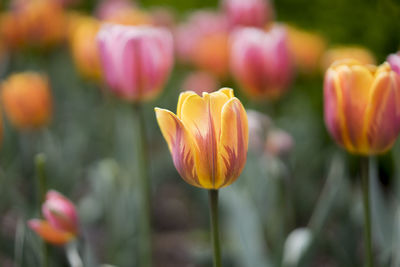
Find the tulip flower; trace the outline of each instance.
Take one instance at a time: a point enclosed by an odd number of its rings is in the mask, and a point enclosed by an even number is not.
[[[200,69],[211,73],[217,77],[224,78],[227,76],[229,68],[229,30],[227,18],[219,13],[203,11],[199,11],[192,14],[188,21],[184,24],[179,26],[176,32],[176,46],[178,57],[182,62],[191,64]]]
[[[49,123],[52,112],[52,103],[50,89],[47,77],[44,75],[32,72],[22,72],[24,73],[13,74],[1,84],[1,97],[5,112],[11,123],[16,127],[20,129],[31,129],[41,127]]]
[[[233,89],[224,88],[209,94],[204,92],[202,97],[191,91],[181,93],[178,102],[177,113],[175,114],[165,109],[155,108],[156,117],[162,133],[167,142],[175,167],[183,179],[191,185],[202,188],[209,189],[210,209],[214,262],[214,267],[221,267],[221,254],[219,242],[218,211],[218,189],[232,184],[239,176],[245,164],[248,145],[248,124],[246,112],[240,101],[233,94]]]
[[[135,102],[148,100],[152,99],[160,93],[170,73],[173,63],[173,41],[170,32],[164,29],[147,26],[126,26],[111,24],[106,24],[101,27],[97,37],[100,53],[101,61],[105,78],[111,90],[119,96],[127,100]]]
[[[366,155],[372,155],[384,153],[391,148],[400,130],[400,76],[392,70],[389,64],[385,63],[378,67],[364,65],[354,60],[347,60],[334,63],[326,72],[324,86],[325,118],[325,122],[328,129],[335,141],[350,152],[355,154]]]
[[[68,199],[56,191],[51,190],[46,193],[46,200],[42,206],[42,210],[45,220],[37,219],[28,220],[28,226],[32,229],[42,238],[46,241],[55,245],[63,245],[75,239],[78,233],[78,219],[76,209],[73,203]]]
[[[291,135],[285,131],[280,129],[273,129],[268,133],[265,145],[265,149],[267,153],[273,156],[278,157],[282,157],[288,155],[289,153],[292,149],[294,145],[294,141]]]
[[[233,94],[233,89],[225,88],[210,94],[204,92],[202,97],[191,91],[181,93],[178,101],[177,114],[164,109],[155,108],[157,120],[164,137],[167,142],[176,168],[184,180],[190,184],[199,187],[209,189],[218,189],[229,185],[237,179],[245,164],[248,145],[248,125],[246,113],[241,103]]]
[[[59,43],[64,39],[65,19],[63,8],[58,1],[50,0],[32,0],[28,1],[13,1],[11,10],[1,17],[0,26],[0,34],[10,48],[17,48],[21,46],[47,47]]]
[[[233,75],[241,86],[244,92],[250,97],[257,100],[264,99],[276,99],[287,91],[290,82],[292,77],[292,66],[289,51],[287,45],[287,40],[286,31],[282,26],[274,25],[268,32],[254,28],[245,28],[237,30],[233,35],[231,42],[231,68]]]
[[[323,37],[315,33],[305,31],[288,25],[288,44],[289,50],[293,58],[296,65],[302,73],[308,74],[312,73],[319,68],[321,58],[326,48],[326,42]]]
[[[245,0],[247,1],[239,0],[224,0],[222,5],[229,20],[231,26],[243,26],[264,27],[268,22],[272,20],[273,14],[272,6],[269,0]]]
[[[76,17],[70,19],[77,20],[76,22],[71,22],[71,24],[75,24],[71,30],[69,41],[70,41],[70,47],[72,54],[73,58],[78,69],[82,74],[84,76],[90,79],[96,80],[100,80],[102,75],[101,70],[100,58],[99,51],[96,41],[97,34],[100,27],[99,21],[90,17]]]
[[[390,54],[387,59],[387,61],[390,65],[393,71],[400,75],[400,54],[399,52],[396,54]]]
[[[345,47],[340,47],[332,48],[326,51],[322,57],[321,62],[323,71],[326,71],[335,61],[347,59],[354,59],[358,61],[363,64],[371,64],[375,66],[376,60],[372,53],[367,49],[363,47],[359,46],[349,46]]]

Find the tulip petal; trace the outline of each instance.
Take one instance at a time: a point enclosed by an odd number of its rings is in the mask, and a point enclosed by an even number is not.
[[[164,137],[167,142],[175,166],[178,172],[185,181],[190,184],[199,187],[203,186],[199,180],[195,164],[197,155],[196,149],[197,151],[196,145],[191,136],[177,116],[168,110],[155,108],[156,115],[159,126]]]
[[[365,113],[368,103],[373,77],[369,69],[362,65],[356,65],[350,66],[342,65],[337,68],[339,77],[338,78],[343,96],[343,109],[346,125],[351,143],[357,147],[365,145],[365,141],[362,137],[363,131]]]
[[[395,141],[400,129],[400,93],[398,92],[400,85],[400,77],[394,71],[379,73],[372,87],[373,91],[371,95],[371,101],[367,111],[366,124],[364,128],[365,135],[368,139],[368,144],[363,150],[364,153],[369,154],[377,154],[382,153],[389,149]]]
[[[188,97],[192,95],[196,95],[196,93],[192,91],[188,91],[181,93],[179,96],[177,107],[177,110],[176,114],[179,119],[181,119],[181,109],[184,102]]]
[[[71,233],[58,230],[51,226],[47,221],[37,219],[33,219],[28,221],[28,223],[29,227],[33,230],[42,238],[46,241],[53,244],[58,245],[62,245],[67,243],[76,237]]]
[[[182,121],[186,128],[193,136],[200,151],[202,151],[202,156],[197,163],[198,168],[199,178],[202,184],[209,184],[206,187],[214,188],[219,175],[218,166],[218,141],[221,131],[221,111],[223,106],[229,99],[225,92],[218,91],[210,94],[204,92],[202,97],[195,95],[189,96],[182,105],[181,116]]]
[[[224,106],[222,110],[221,129],[221,135],[219,141],[219,169],[221,173],[219,177],[225,177],[215,183],[215,188],[220,188],[228,185],[234,182],[239,176],[245,164],[247,155],[248,143],[248,124],[246,112],[240,101],[236,98],[231,98]]]

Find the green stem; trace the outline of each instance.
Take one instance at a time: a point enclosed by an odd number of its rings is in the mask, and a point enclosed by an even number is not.
[[[140,217],[141,220],[140,225],[139,238],[140,246],[139,251],[140,266],[144,267],[148,267],[152,266],[151,257],[152,253],[151,244],[151,221],[150,217],[151,213],[151,206],[150,201],[151,189],[150,178],[148,172],[147,138],[146,137],[145,120],[142,106],[138,103],[135,103],[134,110],[136,137],[136,156],[138,163],[137,167],[139,180],[140,181],[142,214]]]
[[[38,191],[39,205],[45,201],[47,188],[47,177],[45,169],[46,158],[44,154],[40,153],[35,156],[36,175],[38,180]],[[46,242],[42,246],[42,266],[44,267],[48,267],[49,265],[49,246]]]
[[[372,241],[371,228],[370,202],[369,185],[369,157],[362,157],[360,158],[362,185],[363,202],[364,210],[364,221],[365,223],[364,228],[365,256],[365,265],[368,267],[373,267]]]
[[[218,207],[218,190],[211,189],[210,191],[209,189],[209,197],[210,215],[211,229],[211,233],[213,248],[213,257],[214,267],[220,267],[222,266],[221,261],[221,253],[219,237],[219,228]]]
[[[66,253],[68,261],[71,267],[83,267],[82,259],[81,258],[78,251],[78,245],[76,241],[72,241],[66,245]]]

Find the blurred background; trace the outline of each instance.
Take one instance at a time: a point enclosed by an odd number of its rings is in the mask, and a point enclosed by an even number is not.
[[[16,123],[10,118],[13,108],[4,109],[7,96],[2,94],[3,127],[0,154],[0,266],[40,266],[40,249],[43,241],[25,224],[28,219],[40,216],[40,202],[37,191],[38,183],[34,160],[36,153],[43,153],[46,157],[47,187],[61,192],[78,206],[80,222],[79,250],[86,266],[139,266],[137,257],[140,190],[137,186],[133,110],[130,103],[117,98],[107,90],[99,62],[95,39],[100,24],[104,21],[131,25],[150,24],[169,28],[174,35],[176,50],[176,61],[169,80],[159,97],[144,105],[151,167],[152,201],[153,257],[155,267],[211,266],[208,205],[206,191],[186,184],[175,170],[170,154],[155,119],[153,108],[160,107],[175,111],[178,97],[181,90],[213,91],[221,87],[231,87],[249,112],[250,144],[246,167],[236,183],[220,191],[221,236],[224,266],[362,266],[363,251],[361,193],[356,158],[348,155],[328,136],[323,119],[323,77],[325,69],[337,57],[355,57],[370,64],[382,64],[390,53],[397,53],[400,43],[400,2],[393,0],[335,0],[281,0],[268,3],[268,23],[281,23],[287,30],[287,44],[291,57],[293,72],[285,93],[278,99],[253,100],[231,74],[229,67],[229,27],[222,26],[217,18],[225,13],[223,6],[219,1],[193,0],[96,1],[92,0],[17,0],[0,2],[0,80],[5,81],[14,73],[33,71],[47,76],[51,95],[50,119],[28,126],[24,122]],[[397,143],[390,152],[373,160],[371,174],[372,221],[376,266],[400,266],[400,190],[400,147]],[[62,247],[51,246],[50,251],[50,266],[68,266]],[[38,96],[28,92],[23,95],[34,102]],[[207,39],[210,31],[225,38]],[[22,114],[29,119],[34,111]]]

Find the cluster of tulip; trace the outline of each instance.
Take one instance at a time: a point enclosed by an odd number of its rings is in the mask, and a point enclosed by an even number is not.
[[[159,8],[148,13],[129,1],[101,1],[94,17],[65,9],[71,2],[52,0],[16,0],[11,2],[10,10],[0,15],[0,39],[6,51],[17,53],[30,46],[41,49],[68,41],[70,52],[78,70],[86,78],[100,84],[105,83],[113,94],[133,105],[138,137],[137,145],[138,175],[141,179],[143,220],[141,231],[141,266],[151,266],[151,224],[150,215],[151,183],[148,171],[145,124],[143,117],[143,103],[153,100],[162,92],[172,71],[176,52],[178,63],[196,68],[181,85],[186,91],[179,95],[176,113],[160,108],[155,108],[155,116],[177,171],[188,184],[208,190],[210,198],[210,212],[214,253],[214,266],[221,266],[218,223],[218,190],[235,182],[245,166],[249,142],[255,147],[265,147],[265,151],[274,155],[286,154],[294,144],[291,136],[280,129],[270,131],[266,140],[257,140],[252,127],[259,118],[252,112],[247,113],[243,105],[230,88],[217,89],[232,76],[246,96],[255,101],[267,100],[274,101],[286,93],[294,79],[295,71],[308,75],[321,70],[325,72],[324,89],[324,116],[327,129],[335,141],[351,153],[365,157],[384,153],[392,147],[400,131],[400,54],[392,54],[381,66],[375,66],[375,59],[369,51],[361,47],[347,47],[326,49],[327,43],[322,36],[274,21],[274,11],[270,2],[263,0],[223,0],[219,11],[199,11],[191,14],[183,24],[175,25],[173,13]],[[49,81],[46,75],[28,71],[11,75],[1,83],[1,104],[10,122],[18,129],[33,129],[47,126],[52,116],[52,99]],[[74,204],[58,192],[49,190],[42,206],[44,220],[35,219],[28,222],[29,226],[48,243],[62,245],[73,242],[79,236],[78,217]],[[368,177],[364,174],[364,196],[368,263],[372,264]]]

